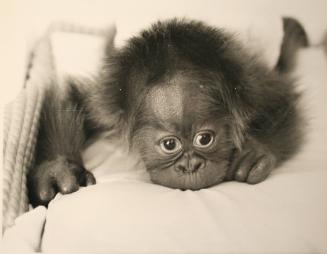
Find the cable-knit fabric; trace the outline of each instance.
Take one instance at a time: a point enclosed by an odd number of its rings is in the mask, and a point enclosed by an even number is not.
[[[3,232],[8,227],[13,225],[15,218],[28,210],[29,206],[26,182],[27,174],[30,168],[33,167],[34,154],[38,130],[40,115],[43,103],[45,103],[44,98],[46,88],[54,82],[58,82],[51,41],[51,36],[56,32],[78,33],[82,34],[95,35],[107,38],[114,38],[116,31],[115,26],[111,26],[106,29],[96,29],[64,23],[54,23],[49,28],[44,37],[39,40],[32,52],[25,87],[16,98],[16,99],[6,106],[4,113],[4,129],[3,152],[3,223],[2,228]]]
[[[29,71],[29,78],[26,82],[26,86],[16,98],[16,99],[6,106],[4,114],[3,176],[3,230],[7,227],[12,225],[16,217],[28,210],[28,203],[26,183],[26,176],[29,169],[33,164],[34,153],[38,128],[40,114],[43,102],[44,94],[45,89],[49,82],[55,78],[52,58],[51,53],[51,45],[47,35],[37,43],[33,54],[32,65]]]

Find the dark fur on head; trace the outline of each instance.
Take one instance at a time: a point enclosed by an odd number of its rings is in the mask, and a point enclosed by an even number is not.
[[[100,102],[108,105],[96,107],[122,113],[121,117],[126,121],[136,118],[137,110],[144,101],[144,93],[157,82],[184,70],[191,73],[195,73],[198,79],[204,82],[207,93],[212,99],[214,109],[227,111],[230,118],[235,144],[239,149],[247,132],[264,138],[267,143],[276,143],[269,138],[277,128],[282,128],[279,135],[293,137],[289,139],[289,148],[277,145],[275,153],[283,157],[287,157],[293,153],[293,147],[297,146],[300,135],[294,124],[299,118],[297,107],[298,95],[294,89],[292,80],[280,75],[276,70],[269,70],[256,55],[243,48],[233,37],[223,30],[207,26],[201,22],[174,19],[166,22],[158,22],[149,29],[141,32],[139,36],[131,38],[126,46],[112,55],[106,60],[100,80],[102,88],[98,90]]]

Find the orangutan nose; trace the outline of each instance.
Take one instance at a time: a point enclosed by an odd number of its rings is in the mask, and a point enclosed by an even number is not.
[[[175,170],[178,172],[189,173],[193,173],[205,167],[205,160],[199,156],[197,155],[189,155],[185,154],[176,162],[175,166]]]

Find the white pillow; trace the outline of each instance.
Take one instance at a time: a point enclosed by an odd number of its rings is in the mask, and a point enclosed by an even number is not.
[[[116,173],[115,177],[110,177],[94,186],[88,187],[70,195],[59,195],[49,206],[41,251],[61,253],[206,253],[255,253],[282,253],[298,253],[327,252],[326,240],[327,226],[326,218],[327,210],[326,200],[327,171],[307,163],[294,161],[282,169],[276,171],[263,183],[256,185],[250,185],[233,182],[225,183],[211,188],[198,191],[183,191],[171,189],[150,183],[131,171],[129,177]]]

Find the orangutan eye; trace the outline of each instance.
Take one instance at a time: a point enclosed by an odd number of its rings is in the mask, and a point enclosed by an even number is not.
[[[214,138],[214,136],[213,132],[209,131],[203,131],[198,133],[197,133],[195,137],[193,142],[194,146],[198,147],[203,148],[209,147],[213,142]]]
[[[174,137],[165,137],[167,138],[163,138],[160,142],[160,147],[162,151],[168,154],[171,154],[176,153],[180,151],[182,147],[182,145],[178,138]]]

